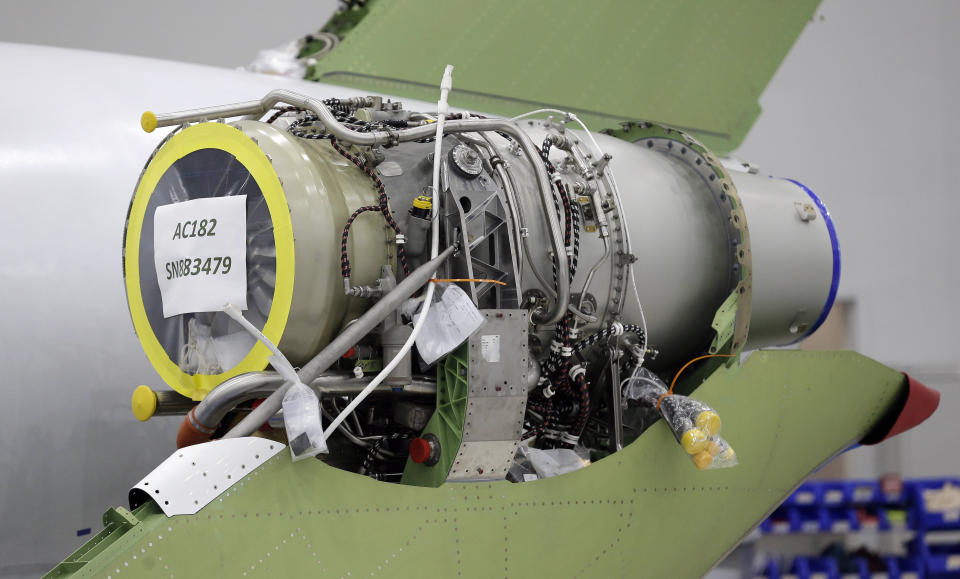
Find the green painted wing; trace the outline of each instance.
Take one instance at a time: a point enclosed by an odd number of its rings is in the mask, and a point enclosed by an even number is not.
[[[729,469],[697,471],[661,422],[623,450],[575,473],[530,483],[450,484],[429,488],[384,483],[326,466],[317,460],[292,463],[283,451],[195,515],[168,518],[150,501],[131,514],[122,509],[107,511],[104,531],[50,573],[51,577],[391,577],[700,577],[785,498],[812,470],[865,435],[905,389],[904,375],[853,352],[770,351],[754,353],[742,367],[720,368],[695,392],[697,397],[717,409],[724,420],[723,435],[737,449],[740,465]]]
[[[438,85],[445,64],[456,65],[451,105],[503,115],[514,115],[545,106],[576,111],[593,130],[620,128],[618,122],[639,119],[659,121],[694,133],[710,148],[722,154],[738,146],[761,111],[757,100],[820,1],[772,2],[768,0],[661,0],[570,2],[480,1],[380,0],[357,22],[351,20],[351,29],[337,49],[309,70],[309,79],[432,102],[438,98]]]

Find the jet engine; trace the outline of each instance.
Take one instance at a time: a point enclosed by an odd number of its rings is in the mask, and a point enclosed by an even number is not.
[[[189,410],[177,439],[180,445],[278,427],[284,390],[299,379],[317,395],[324,422],[332,425],[323,461],[386,480],[436,486],[446,480],[504,479],[523,440],[542,448],[583,448],[597,456],[616,451],[643,430],[629,420],[625,385],[641,366],[669,383],[686,361],[712,355],[704,364],[735,363],[743,350],[794,343],[814,331],[830,311],[839,279],[839,249],[831,216],[816,195],[798,182],[728,168],[689,133],[653,123],[632,123],[624,138],[589,132],[573,113],[547,110],[512,119],[413,108],[380,96],[321,100],[278,89],[259,101],[142,117],[144,130],[173,126],[143,169],[129,209],[124,242],[124,276],[132,321],[150,362],[175,393],[139,389],[133,400],[138,417]],[[280,352],[298,375],[267,370]],[[232,303],[256,331],[252,333],[222,308]],[[678,389],[698,379],[692,368]]]

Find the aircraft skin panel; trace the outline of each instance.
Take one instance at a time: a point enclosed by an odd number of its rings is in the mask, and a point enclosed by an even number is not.
[[[338,577],[493,577],[587,576],[600,577],[698,577],[708,570],[820,464],[865,436],[893,405],[906,386],[904,375],[854,352],[756,351],[741,367],[721,368],[696,390],[697,398],[714,407],[724,419],[723,434],[738,452],[738,467],[698,472],[660,421],[624,450],[574,473],[529,483],[461,483],[429,488],[383,483],[312,461],[292,462],[284,450],[195,515],[167,517],[150,501],[129,517],[123,509],[108,511],[107,516],[122,521],[107,539],[97,536],[48,576],[148,577],[316,575]]]
[[[654,120],[692,132],[717,153],[729,152],[740,143],[760,112],[759,97],[820,1],[806,0],[785,3],[763,0],[602,2],[522,2],[495,0],[484,2],[450,1],[443,4],[444,19],[436,14],[437,4],[428,0],[394,0],[373,3],[368,14],[346,36],[340,45],[308,72],[308,78],[377,93],[395,94],[430,102],[436,100],[437,71],[448,63],[457,66],[450,105],[511,116],[548,105],[576,112],[593,130],[616,129],[623,120]]]

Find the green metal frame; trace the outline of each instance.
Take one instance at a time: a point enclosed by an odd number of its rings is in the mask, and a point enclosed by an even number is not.
[[[437,370],[437,392],[436,409],[421,435],[434,434],[439,442],[442,450],[438,463],[432,466],[416,463],[408,458],[402,480],[403,484],[432,487],[440,486],[446,479],[461,443],[468,399],[469,387],[469,344],[465,342],[439,364]]]
[[[700,577],[818,466],[862,438],[891,409],[905,384],[903,375],[854,352],[759,351],[740,366],[718,368],[696,391],[697,397],[718,410],[724,420],[723,436],[736,448],[740,463],[737,468],[697,471],[664,424],[657,423],[625,449],[571,474],[529,483],[461,483],[429,488],[379,482],[313,461],[291,462],[286,452],[277,455],[195,515],[168,518],[149,502],[128,517],[121,508],[107,522],[109,528],[53,571],[50,577],[317,576],[346,577],[572,577]]]

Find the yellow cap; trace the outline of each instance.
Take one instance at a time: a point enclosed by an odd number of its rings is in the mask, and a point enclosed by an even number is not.
[[[141,421],[146,421],[154,415],[157,407],[157,399],[156,395],[148,386],[140,385],[134,390],[131,401],[132,410],[135,417]]]
[[[696,467],[701,470],[705,470],[711,466],[713,462],[713,457],[708,451],[703,451],[692,456],[692,459]]]
[[[142,129],[146,132],[149,133],[153,132],[157,127],[158,123],[156,115],[151,111],[145,111],[142,115],[140,121]]]
[[[721,426],[721,420],[718,414],[714,411],[710,410],[706,410],[699,414],[696,419],[696,426],[704,431],[709,436],[714,436],[719,433]]]
[[[687,453],[693,455],[705,450],[709,441],[703,431],[698,428],[692,428],[683,433],[681,440],[681,445]]]
[[[413,202],[413,207],[421,209],[432,209],[432,200],[429,196],[420,195],[415,198]]]

